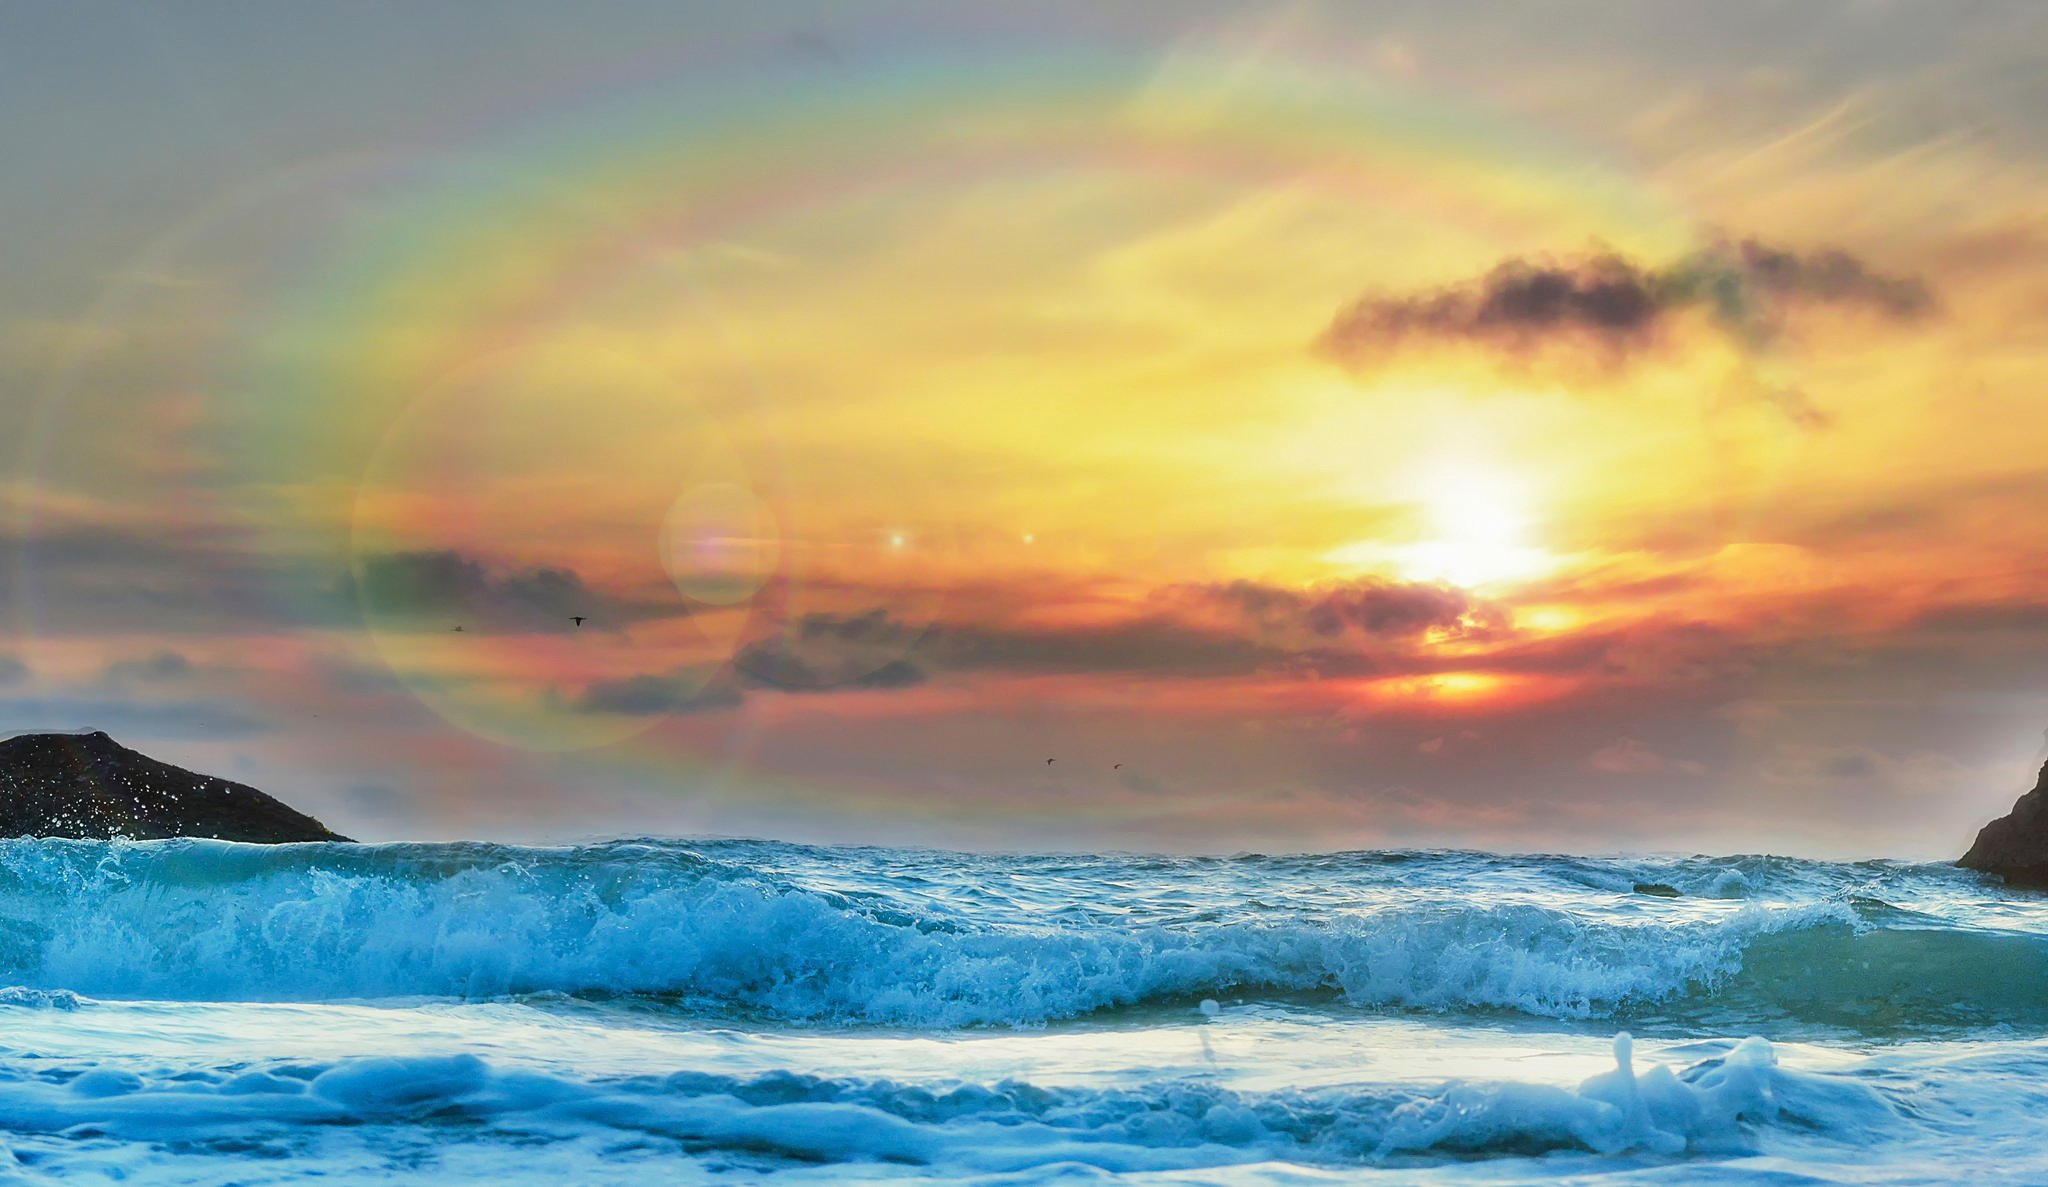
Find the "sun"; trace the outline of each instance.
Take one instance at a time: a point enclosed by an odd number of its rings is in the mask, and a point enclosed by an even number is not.
[[[1524,578],[1541,571],[1546,555],[1531,542],[1532,522],[1526,489],[1502,469],[1462,465],[1435,471],[1423,479],[1421,492],[1428,537],[1404,550],[1398,561],[1400,575],[1410,581],[1435,581],[1471,588]]]
[[[1381,540],[1348,545],[1327,554],[1331,561],[1379,567],[1407,581],[1441,583],[1472,590],[1526,580],[1554,568],[1554,558],[1536,543],[1533,504],[1528,485],[1503,468],[1474,462],[1442,463],[1419,473],[1409,489],[1419,513],[1414,542],[1403,544]]]

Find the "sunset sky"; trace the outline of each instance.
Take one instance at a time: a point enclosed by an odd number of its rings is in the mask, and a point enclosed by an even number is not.
[[[2048,5],[1817,0],[1809,3],[818,5],[20,5],[0,16],[0,426],[0,729],[99,727],[156,756],[254,783],[362,838],[720,834],[909,845],[1260,851],[1418,845],[1950,857],[2033,780],[2048,702]]]

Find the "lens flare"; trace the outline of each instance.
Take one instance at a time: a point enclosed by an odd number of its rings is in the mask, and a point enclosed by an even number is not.
[[[706,59],[545,96],[411,157],[361,158],[287,179],[258,199],[264,218],[210,214],[131,271],[175,275],[194,244],[273,224],[275,266],[190,367],[209,404],[196,430],[241,490],[262,490],[281,511],[235,523],[268,551],[342,567],[375,649],[403,683],[452,723],[512,746],[560,750],[635,738],[667,712],[727,712],[718,683],[751,662],[750,688],[852,689],[923,679],[918,653],[949,597],[978,579],[956,471],[915,429],[886,456],[801,442],[807,395],[762,380],[775,353],[727,325],[735,277],[776,275],[796,299],[857,307],[863,292],[812,266],[804,247],[865,258],[911,243],[858,240],[883,221],[822,225],[820,212],[875,209],[903,194],[980,195],[1055,176],[1100,190],[1228,204],[1283,190],[1349,210],[1392,211],[1488,244],[1594,234],[1646,255],[1683,248],[1695,227],[1651,186],[1470,102],[1361,73],[1343,51],[1242,60],[1189,47],[1163,66],[1156,54],[1079,37],[1024,45],[917,43],[806,73],[765,77]],[[96,403],[94,365],[83,356],[59,368],[20,439],[24,476],[57,490],[84,456],[94,418],[125,406]],[[1472,518],[1445,538],[1469,555],[1438,567],[1463,574],[1512,553],[1517,541]],[[297,621],[331,622],[335,571],[280,587]],[[42,605],[32,556],[14,566],[15,614],[30,638]],[[96,313],[122,334],[119,292]],[[222,507],[166,491],[159,505]],[[1022,540],[1052,539],[1058,525],[1039,522]]]
[[[597,369],[545,337],[472,359],[417,395],[389,425],[357,485],[350,587],[372,640],[391,671],[435,711],[466,730],[527,750],[578,749],[622,741],[658,721],[661,709],[697,706],[716,678],[732,644],[692,628],[689,605],[660,582],[653,556],[638,568],[628,558],[647,553],[662,511],[639,488],[609,481],[617,459],[664,437],[704,459],[703,471],[738,472],[705,417],[672,400],[659,418],[635,417],[628,425],[594,412],[667,388],[659,368],[621,360]],[[712,509],[743,507],[734,497],[713,495]]]
[[[776,574],[782,555],[779,523],[771,508],[753,492],[733,482],[707,482],[692,486],[677,498],[663,523],[659,545],[662,562],[677,589],[693,601],[715,606],[734,606],[753,598]]]

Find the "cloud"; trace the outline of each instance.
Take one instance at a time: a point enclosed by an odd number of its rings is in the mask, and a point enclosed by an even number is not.
[[[731,679],[694,670],[686,670],[664,675],[648,674],[591,683],[570,702],[574,709],[588,713],[640,716],[710,712],[734,708],[743,703],[742,689]]]
[[[1534,335],[1575,333],[1622,343],[1645,336],[1653,329],[1669,299],[1656,277],[1619,256],[1605,253],[1579,265],[1532,264],[1518,258],[1504,261],[1482,277],[1421,296],[1367,296],[1341,311],[1326,330],[1320,344],[1330,355],[1349,362],[1365,348],[1390,346],[1421,337],[1480,339],[1522,346]]]
[[[1473,669],[1624,683],[1691,683],[1746,671],[1756,645],[1721,627],[1686,620],[1651,619],[1609,629],[1556,636],[1517,636],[1505,610],[1449,586],[1384,582],[1351,582],[1299,590],[1248,582],[1173,587],[1159,595],[1161,611],[1108,623],[1035,626],[903,622],[878,609],[855,614],[812,613],[742,647],[732,661],[735,674],[745,686],[794,692],[912,687],[939,673],[1111,675],[1194,680],[1290,673],[1335,678],[1418,676]],[[1446,641],[1468,645],[1453,652],[1436,649]]]
[[[793,694],[899,690],[923,686],[951,673],[1005,677],[1062,676],[1191,681],[1260,677],[1340,680],[1429,677],[1462,671],[1553,678],[1585,687],[1695,686],[1751,672],[1771,646],[1722,627],[1687,620],[1655,619],[1568,635],[1518,635],[1504,610],[1450,587],[1359,581],[1302,590],[1250,583],[1174,587],[1157,596],[1154,613],[1100,624],[1016,625],[902,621],[880,608],[854,613],[815,613],[801,616],[737,649],[721,685],[699,667],[590,684],[568,702],[582,711],[636,714],[707,711],[732,707],[753,691]]]
[[[731,680],[722,686],[707,684],[701,671],[643,675],[589,685],[570,702],[583,711],[637,714],[702,711],[735,706],[748,689],[796,694],[913,689],[947,672],[1019,675],[1120,675],[1175,679],[1233,678],[1269,671],[1325,669],[1344,674],[1407,667],[1371,657],[1368,648],[1392,656],[1436,629],[1472,636],[1507,623],[1504,614],[1451,587],[1380,582],[1344,583],[1303,591],[1240,581],[1226,585],[1177,587],[1162,594],[1156,611],[1108,623],[1037,626],[905,622],[878,608],[858,613],[808,613],[739,648],[730,662]]]
[[[663,674],[645,674],[589,684],[571,700],[570,707],[580,712],[637,716],[715,712],[741,706],[749,689],[768,689],[793,694],[909,688],[926,682],[925,670],[900,657],[866,664],[841,656],[826,667],[773,646],[773,640],[762,640],[735,658],[728,671],[710,672],[696,667]]]
[[[912,687],[926,682],[925,670],[903,658],[877,658],[843,651],[831,656],[814,647],[809,656],[800,654],[788,640],[776,639],[752,643],[735,657],[734,668],[748,685],[798,693],[839,689],[894,689]]]
[[[1873,271],[1860,259],[1842,250],[1829,248],[1806,254],[1746,239],[1737,246],[1733,271],[1763,293],[1777,297],[1847,305],[1859,305],[1896,318],[1909,319],[1932,313],[1936,306],[1930,289],[1919,278],[1890,276]],[[1722,256],[1697,252],[1692,259],[1692,287],[1711,290],[1728,278],[1731,270]]]
[[[468,631],[516,633],[570,629],[572,616],[586,616],[596,628],[612,628],[651,618],[670,617],[686,613],[682,605],[633,604],[594,590],[573,569],[542,567],[497,574],[480,561],[450,549],[377,554],[364,558],[355,574],[343,582],[343,595],[379,624],[409,625],[422,629],[444,629],[458,624]]]
[[[858,614],[811,613],[786,624],[781,632],[756,640],[739,649],[732,661],[733,671],[748,685],[790,692],[823,691],[840,688],[904,688],[924,682],[925,670],[906,659],[906,653],[924,643],[937,628],[901,623],[879,608]]]
[[[1424,294],[1367,294],[1338,312],[1316,341],[1318,352],[1348,368],[1366,368],[1416,342],[1469,342],[1524,355],[1558,343],[1590,348],[1616,359],[1655,345],[1675,313],[1697,309],[1708,313],[1720,328],[1755,346],[1775,338],[1775,316],[1795,306],[1855,307],[1897,320],[1916,320],[1935,311],[1934,297],[1921,279],[1879,274],[1850,253],[1830,248],[1804,253],[1751,240],[1695,251],[1666,266],[1648,266],[1608,250],[1570,261],[1507,259],[1483,275]],[[1799,416],[1818,415],[1797,393],[1780,391],[1773,398]]]
[[[1181,594],[1234,610],[1267,634],[1305,635],[1326,641],[1354,633],[1381,639],[1413,638],[1434,630],[1468,631],[1506,625],[1504,613],[1454,587],[1439,584],[1358,581],[1300,590],[1243,581],[1218,585],[1182,587]]]
[[[1556,635],[1516,632],[1507,610],[1448,585],[1367,580],[1296,589],[1253,582],[1174,586],[1158,592],[1136,615],[1107,622],[1022,625],[904,621],[883,610],[799,615],[738,648],[721,677],[700,666],[591,683],[563,702],[578,711],[635,715],[707,712],[736,707],[756,692],[798,695],[911,689],[954,675],[1004,677],[1118,677],[1164,681],[1424,679],[1455,672],[1536,678],[1561,691],[1659,687],[1688,691],[1752,674],[1785,646],[1724,625],[1662,617]],[[1666,769],[1689,771],[1682,760]]]
[[[750,643],[735,656],[734,668],[750,684],[793,692],[840,688],[902,688],[921,682],[928,671],[997,671],[1015,673],[1110,673],[1192,677],[1242,675],[1288,661],[1288,651],[1235,633],[1207,629],[1161,614],[1109,623],[1050,627],[1013,627],[970,624],[912,624],[899,621],[878,609],[858,614],[810,614],[789,623],[782,632]]]
[[[945,669],[1056,673],[1117,673],[1188,677],[1242,675],[1285,660],[1287,653],[1250,639],[1196,628],[1163,615],[1105,624],[1038,628],[951,626],[936,633],[927,653],[932,664]]]

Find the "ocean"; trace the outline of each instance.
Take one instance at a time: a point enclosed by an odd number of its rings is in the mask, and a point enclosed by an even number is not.
[[[2048,904],[1947,866],[1756,857],[1587,858],[1428,851],[1292,857],[1002,856],[731,841],[630,840],[561,849],[487,844],[298,845],[7,840],[0,852],[0,1182],[271,1184],[300,1182],[699,1183],[1587,1184],[2048,1183]]]

